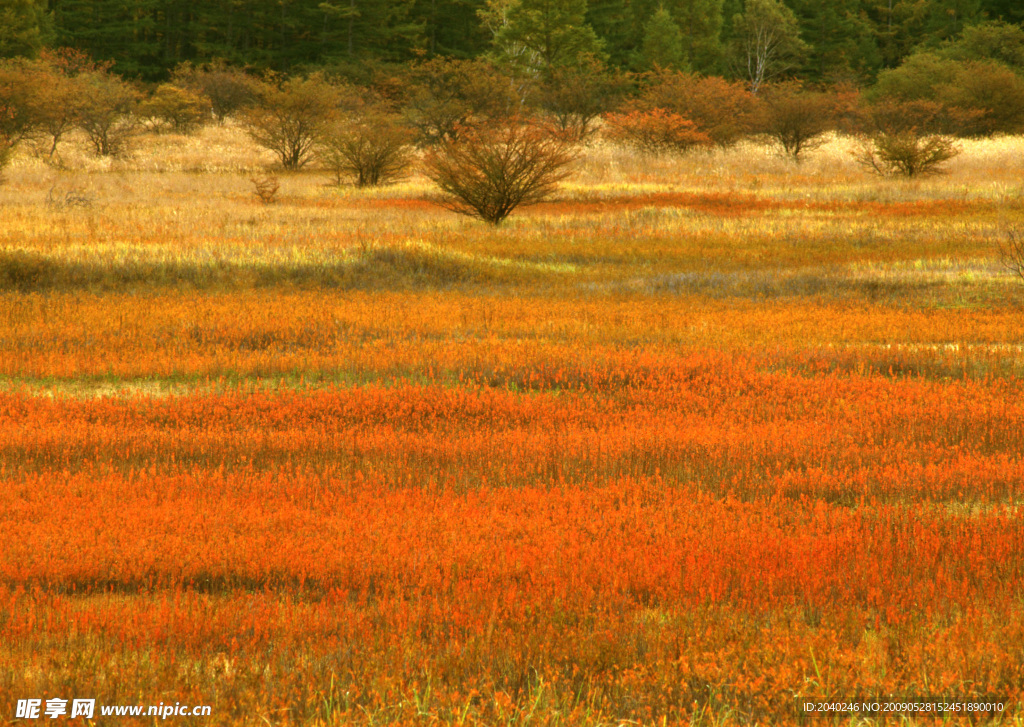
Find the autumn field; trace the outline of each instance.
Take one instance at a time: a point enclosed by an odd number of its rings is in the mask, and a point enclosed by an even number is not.
[[[332,186],[322,172],[280,173],[277,201],[261,205],[250,179],[273,161],[230,124],[187,136],[149,135],[130,159],[101,161],[69,153],[58,170],[24,154],[5,171],[0,210],[0,724],[12,723],[18,699],[89,698],[100,704],[209,704],[211,716],[174,721],[208,725],[457,725],[1024,724],[1024,283],[999,264],[998,245],[1024,223],[1024,138],[966,141],[945,175],[910,181],[873,177],[854,162],[851,139],[836,138],[798,165],[757,144],[654,160],[599,143],[587,150],[555,200],[516,212],[497,228],[442,210],[424,177],[376,190]],[[819,710],[821,704],[859,705],[856,712]],[[160,722],[100,717],[95,724]]]

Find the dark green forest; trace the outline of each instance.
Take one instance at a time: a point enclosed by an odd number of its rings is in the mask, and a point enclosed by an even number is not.
[[[743,44],[754,24],[768,22],[781,40],[777,52],[784,74],[815,83],[851,82],[860,85],[872,84],[882,70],[898,66],[916,51],[948,49],[970,27],[981,26],[989,31],[975,34],[975,45],[989,43],[988,52],[1012,56],[1001,60],[1011,67],[1024,64],[1024,49],[1008,46],[1007,25],[1024,23],[1024,2],[1017,0],[601,0],[404,0],[0,0],[0,57],[32,56],[44,47],[73,47],[98,60],[113,60],[113,70],[125,76],[151,82],[165,80],[181,62],[199,64],[216,58],[251,69],[293,72],[325,67],[355,78],[371,69],[436,56],[467,58],[486,56],[513,64],[527,62],[549,69],[578,62],[583,55],[624,70],[643,71],[657,66],[741,78],[747,76]]]

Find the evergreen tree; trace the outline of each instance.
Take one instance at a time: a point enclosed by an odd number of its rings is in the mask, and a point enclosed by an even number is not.
[[[801,37],[808,45],[808,55],[802,68],[803,74],[807,79],[816,81],[870,77],[874,75],[881,65],[882,61],[871,24],[861,12],[861,0],[789,0],[800,22]]]
[[[0,0],[0,56],[5,58],[21,56],[34,57],[51,38],[52,28],[51,19],[41,0]]]
[[[590,0],[587,10],[586,21],[594,30],[602,42],[610,64],[622,68],[631,63],[637,47],[633,31],[633,5],[627,0]]]
[[[549,74],[553,69],[575,66],[589,58],[602,56],[602,45],[595,32],[586,22],[587,0],[519,0],[513,4],[488,1],[489,10],[501,8],[503,15],[502,25],[495,31],[494,42],[500,60],[510,64],[518,70],[532,76]]]
[[[982,12],[989,18],[995,20],[1002,20],[1006,22],[1019,23],[1024,23],[1024,4],[1017,0],[982,0]]]
[[[52,4],[56,31],[56,45],[76,48],[99,60],[112,60],[117,73],[131,76],[158,77],[167,70],[159,64],[159,54],[154,32],[156,0],[60,0]]]
[[[930,0],[868,0],[867,11],[868,17],[873,23],[877,47],[879,51],[882,68],[892,68],[898,66],[923,39],[924,27],[927,20]]]
[[[642,66],[648,69],[662,68],[667,69],[687,69],[683,53],[682,32],[669,11],[662,6],[646,24],[642,47]]]
[[[422,37],[423,49],[431,56],[441,56],[461,58],[468,58],[478,55],[486,50],[488,39],[476,12],[479,3],[472,0],[417,0],[411,14],[414,22],[422,28]]]
[[[723,0],[675,0],[668,6],[683,32],[684,55],[690,66],[699,72],[710,73],[720,71],[723,58],[721,39],[723,23]]]
[[[722,70],[723,52],[721,44],[724,0],[632,0],[634,34],[633,45],[638,49],[642,48],[648,25],[660,9],[666,9],[680,29],[684,64],[704,73],[716,73]],[[638,57],[642,60],[642,52]]]
[[[926,29],[928,36],[928,42],[935,43],[956,38],[966,27],[982,20],[982,0],[933,0],[929,8],[929,14]]]

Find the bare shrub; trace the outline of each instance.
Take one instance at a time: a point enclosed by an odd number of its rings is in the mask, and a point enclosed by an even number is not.
[[[960,150],[955,141],[948,137],[937,135],[922,135],[913,130],[891,133],[880,133],[869,138],[855,154],[857,162],[876,174],[887,176],[904,176],[910,178],[933,175],[943,173],[942,164],[958,155]]]
[[[251,138],[258,144],[275,153],[285,169],[299,169],[309,162],[327,130],[338,119],[341,96],[340,89],[326,81],[322,75],[315,74],[308,77],[294,77],[281,81],[274,76],[261,84],[258,104],[247,109],[242,116],[242,122]]]
[[[605,116],[606,125],[604,133],[609,140],[630,146],[644,154],[655,155],[670,153],[684,153],[695,148],[709,146],[713,143],[711,137],[698,130],[694,122],[680,115],[664,109],[654,109],[649,111],[636,111],[620,114],[609,114]]]
[[[550,197],[559,183],[568,177],[570,164],[575,158],[570,141],[549,129],[535,123],[514,119],[502,124],[459,132],[459,138],[446,142],[430,152],[424,160],[427,175],[448,195],[439,203],[450,210],[481,219],[498,226],[516,207],[539,203]]]
[[[784,153],[799,163],[804,153],[819,147],[825,143],[827,133],[834,128],[836,115],[835,100],[827,94],[804,90],[799,83],[782,83],[762,90],[763,105],[762,124],[763,133],[772,141],[782,147]]]
[[[187,134],[195,132],[209,119],[211,112],[210,101],[197,93],[169,84],[161,84],[151,96],[139,106],[138,113],[139,117],[148,118],[158,128],[166,128],[178,133]]]
[[[395,182],[403,176],[411,164],[413,132],[401,123],[397,117],[378,111],[363,114],[355,119],[336,124],[324,135],[319,153],[322,163],[333,172],[336,184],[340,185],[345,177],[352,177],[357,187],[374,186]]]
[[[265,175],[261,176],[254,176],[250,180],[254,187],[254,195],[261,204],[273,204],[276,200],[276,196],[280,188],[279,179],[274,175]]]
[[[999,250],[1000,261],[1006,269],[1024,281],[1024,234],[1018,229],[1009,229],[1006,234],[1006,239],[999,244]]]
[[[46,201],[47,208],[54,211],[64,211],[72,209],[87,209],[93,206],[95,198],[81,186],[75,185],[66,186],[62,185],[54,185],[49,190]]]
[[[173,73],[172,81],[174,85],[205,97],[210,102],[210,108],[215,119],[222,123],[225,119],[251,104],[256,98],[258,83],[242,70],[230,67],[223,59],[217,59],[198,67],[186,63],[180,64]]]
[[[884,98],[868,105],[862,115],[863,141],[853,155],[859,164],[878,175],[916,177],[943,173],[942,164],[960,154],[960,147],[943,131],[951,126],[965,123],[973,112],[948,107],[937,101],[922,99],[908,101],[891,98]]]
[[[138,132],[138,124],[133,114],[137,103],[137,95],[133,88],[118,77],[106,72],[95,71],[82,74],[83,90],[84,95],[77,110],[77,126],[85,133],[98,156],[121,157],[129,152],[131,142]]]

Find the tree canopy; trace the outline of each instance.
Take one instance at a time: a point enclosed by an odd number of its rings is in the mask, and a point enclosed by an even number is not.
[[[1020,72],[1022,65],[1021,39],[1024,5],[1017,0],[210,0],[201,3],[163,0],[0,0],[0,57],[35,56],[45,47],[69,47],[85,52],[98,61],[111,61],[118,74],[147,81],[165,81],[183,61],[199,66],[220,59],[232,65],[262,71],[308,72],[320,67],[353,77],[370,69],[436,57],[487,58],[526,74],[541,75],[596,58],[619,70],[645,71],[656,65],[750,79],[744,66],[755,19],[773,21],[786,41],[764,70],[816,83],[843,81],[870,84],[882,70],[899,67],[912,53],[930,50],[955,60],[993,60]]]

